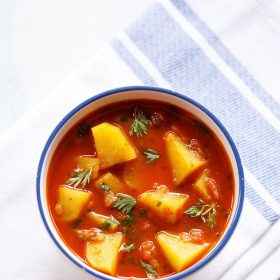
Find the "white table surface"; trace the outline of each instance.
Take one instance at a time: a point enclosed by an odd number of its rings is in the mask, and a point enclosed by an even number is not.
[[[26,112],[90,57],[105,43],[109,41],[117,33],[138,17],[148,6],[153,4],[156,0],[45,0],[0,0],[0,95],[1,99],[0,106],[0,135]]]

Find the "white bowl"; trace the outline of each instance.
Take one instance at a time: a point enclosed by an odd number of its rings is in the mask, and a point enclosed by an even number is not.
[[[240,216],[243,204],[244,196],[244,183],[243,170],[239,154],[233,141],[226,129],[214,115],[204,107],[190,98],[175,92],[165,89],[155,87],[139,86],[132,86],[130,87],[118,88],[97,95],[83,102],[66,115],[54,130],[47,141],[42,153],[39,164],[37,174],[37,197],[40,213],[45,226],[51,237],[59,249],[74,263],[91,274],[103,279],[119,279],[116,277],[110,276],[96,270],[86,264],[69,249],[64,243],[55,228],[48,207],[46,196],[46,185],[48,168],[54,152],[62,139],[69,130],[82,119],[90,113],[102,107],[116,102],[142,99],[146,100],[163,101],[176,106],[191,113],[209,127],[214,132],[221,142],[225,149],[229,157],[233,169],[234,181],[234,200],[232,214],[225,230],[219,241],[203,259],[181,272],[167,277],[162,277],[165,279],[180,279],[195,272],[205,265],[217,255],[228,241],[232,234],[236,226]]]

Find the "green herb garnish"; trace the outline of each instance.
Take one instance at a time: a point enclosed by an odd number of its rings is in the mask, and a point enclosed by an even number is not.
[[[132,223],[134,219],[132,215],[127,215],[126,219],[121,223],[126,224],[131,224]]]
[[[100,185],[100,190],[101,190],[109,192],[111,190],[109,186],[108,186],[104,183],[102,183],[101,187]]]
[[[146,150],[142,153],[145,155],[147,159],[147,163],[149,164],[160,157],[160,154],[156,151],[154,149],[150,149],[150,148]]]
[[[81,184],[83,188],[90,182],[90,177],[92,172],[92,168],[90,168],[84,171],[80,170],[78,170],[76,171],[75,175],[71,178],[66,182],[70,185],[74,185],[74,187],[76,187],[80,184]]]
[[[81,136],[85,136],[88,132],[90,128],[90,125],[86,123],[82,124],[80,124],[77,129],[78,134]]]
[[[101,226],[101,228],[108,230],[110,228],[111,224],[109,221],[104,221]]]
[[[119,194],[117,196],[118,200],[113,204],[113,207],[118,209],[119,210],[123,213],[128,214],[133,208],[136,204],[136,200],[132,197],[127,195]]]
[[[192,206],[184,212],[186,214],[192,217],[200,217],[204,223],[205,223],[211,228],[213,228],[216,223],[216,212],[217,212],[216,208],[217,204],[214,203],[210,204],[206,204],[202,199],[198,199],[200,200],[195,204],[197,205]]]
[[[128,253],[135,249],[135,247],[136,249],[135,244],[131,244],[127,246],[126,243],[123,243],[119,250],[119,252],[128,252]]]
[[[78,220],[71,225],[72,228],[77,228],[83,221],[83,219],[80,219]]]
[[[136,105],[133,115],[134,116],[134,120],[130,128],[129,135],[131,136],[135,134],[136,134],[137,137],[143,136],[143,134],[147,134],[147,129],[149,122],[148,120],[143,113],[143,111],[138,109]]]
[[[120,222],[117,220],[111,215],[110,218],[110,220],[108,220],[104,221],[102,225],[101,224],[101,228],[108,230],[112,224],[120,225]]]
[[[142,267],[145,271],[148,278],[150,279],[154,279],[159,277],[158,273],[154,267],[142,261],[140,261],[140,263]]]

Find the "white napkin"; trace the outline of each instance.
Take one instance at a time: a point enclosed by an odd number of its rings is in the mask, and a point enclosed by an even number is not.
[[[187,1],[174,0],[161,2],[151,9],[127,31],[122,33],[111,44],[106,46],[36,107],[5,133],[0,139],[0,165],[2,184],[0,199],[1,243],[0,263],[2,279],[93,279],[90,275],[74,265],[58,251],[45,230],[38,213],[35,190],[36,171],[40,155],[47,138],[55,126],[72,108],[85,99],[104,90],[125,85],[150,84],[174,89],[197,100],[210,109],[225,125],[233,136],[241,154],[245,168],[246,182],[246,196],[243,213],[236,231],[226,247],[211,263],[189,279],[277,279],[280,275],[279,264],[279,229],[280,199],[279,180],[280,176],[279,145],[280,118],[278,87],[280,48],[273,48],[279,45],[278,27],[274,20],[274,14],[277,6],[268,5],[264,11],[261,1],[231,1],[217,0]],[[243,64],[251,71],[250,75]]]

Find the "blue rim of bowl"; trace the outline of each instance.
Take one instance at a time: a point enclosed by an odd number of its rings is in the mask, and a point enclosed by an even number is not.
[[[49,137],[45,145],[40,158],[37,171],[36,184],[37,200],[39,209],[44,225],[52,239],[57,246],[71,261],[84,270],[95,276],[105,280],[112,279],[116,279],[116,278],[102,273],[96,270],[92,270],[81,264],[70,255],[68,253],[60,244],[53,234],[45,216],[42,205],[40,185],[41,176],[43,163],[44,163],[45,157],[52,142],[65,123],[75,114],[84,107],[97,100],[110,95],[122,92],[140,90],[161,92],[167,94],[180,98],[190,103],[198,108],[211,118],[223,133],[231,147],[234,155],[237,166],[239,178],[239,191],[236,211],[227,232],[222,239],[210,253],[198,263],[183,271],[170,276],[164,277],[162,279],[168,279],[177,280],[187,276],[193,273],[201,268],[211,261],[221,250],[229,240],[235,229],[241,214],[244,198],[244,175],[241,160],[235,144],[229,133],[219,120],[207,109],[199,103],[186,96],[170,90],[158,87],[146,86],[128,86],[126,87],[122,87],[106,91],[96,95],[84,101],[69,112],[59,123],[55,128]]]

